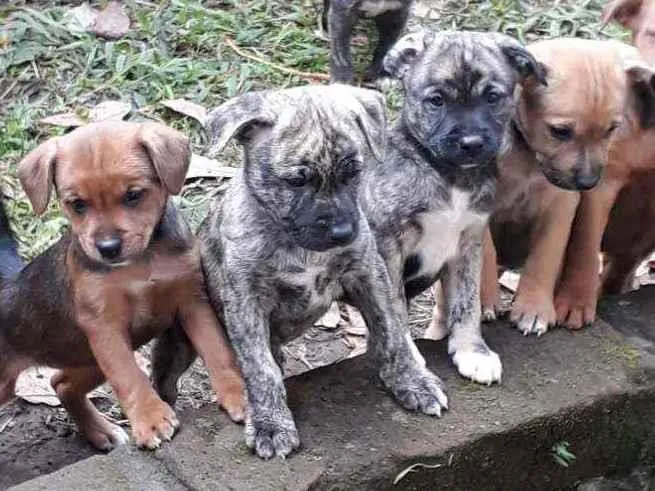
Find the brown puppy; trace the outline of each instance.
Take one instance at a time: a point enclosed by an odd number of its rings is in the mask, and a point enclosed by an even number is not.
[[[30,365],[43,364],[61,369],[51,381],[61,401],[91,443],[106,451],[127,440],[125,433],[102,416],[85,395],[107,379],[112,386],[131,425],[136,444],[153,449],[172,436],[179,423],[171,407],[159,398],[135,361],[133,351],[168,328],[183,329],[204,360],[220,401],[234,420],[243,419],[243,383],[221,327],[207,300],[197,244],[190,230],[169,199],[169,195],[180,193],[191,156],[186,136],[161,124],[145,123],[106,122],[89,125],[60,138],[51,139],[34,150],[19,164],[18,175],[37,215],[45,211],[53,187],[57,191],[63,211],[72,226],[70,232],[21,271],[15,280],[2,286],[0,300],[0,405],[12,398],[17,375]]]
[[[526,86],[517,94],[518,100],[513,148],[500,163],[499,203],[489,225],[495,248],[486,243],[481,296],[486,319],[492,318],[498,304],[497,263],[504,267],[523,267],[521,279],[511,309],[510,318],[523,333],[543,334],[557,320],[553,298],[571,229],[582,191],[593,188],[599,181],[608,158],[610,137],[625,120],[625,108],[635,100],[639,92],[637,85],[647,70],[639,66],[639,57],[635,49],[618,42],[575,39],[560,39],[535,43],[527,48],[546,66],[548,86]]]

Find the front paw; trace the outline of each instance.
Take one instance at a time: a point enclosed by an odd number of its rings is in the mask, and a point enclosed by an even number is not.
[[[564,326],[569,329],[579,329],[583,327],[588,326],[594,321],[595,317],[597,297],[596,292],[596,285],[592,280],[582,286],[567,282],[563,282],[557,292],[555,299],[555,306],[557,323]]]
[[[179,421],[175,413],[169,405],[156,397],[154,397],[149,401],[141,403],[132,413],[131,417],[129,417],[133,437],[137,446],[141,448],[158,449],[163,441],[170,441],[179,426]]]
[[[442,409],[448,409],[448,400],[443,382],[434,374],[424,367],[407,367],[405,370],[392,376],[382,376],[383,380],[400,404],[406,409],[413,411],[419,411],[426,414],[431,415],[441,416]]]
[[[555,323],[556,316],[551,295],[544,291],[537,290],[531,291],[521,290],[519,286],[519,290],[516,295],[512,304],[510,312],[510,320],[524,335],[533,334],[540,336],[547,332],[548,328]]]
[[[284,410],[272,411],[261,414],[265,411],[260,410],[255,416],[251,415],[249,410],[246,420],[245,427],[246,443],[249,448],[254,450],[257,455],[266,460],[276,456],[284,459],[293,451],[299,448],[300,444],[300,440],[296,426],[290,411],[287,407]]]
[[[502,375],[502,364],[499,355],[491,350],[481,338],[477,343],[468,343],[460,347],[458,347],[456,342],[450,342],[449,349],[453,362],[462,376],[482,384],[490,385],[495,382],[500,383]]]

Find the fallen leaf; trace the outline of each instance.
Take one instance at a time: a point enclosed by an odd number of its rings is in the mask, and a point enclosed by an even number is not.
[[[94,9],[87,3],[83,3],[76,7],[67,10],[64,15],[62,21],[69,32],[81,34],[88,31],[96,20],[98,15],[98,11]]]
[[[89,111],[89,122],[97,122],[111,120],[121,120],[131,112],[131,105],[127,103],[119,101],[106,101],[99,104]]]
[[[139,352],[138,351],[134,353],[136,361],[136,362],[139,367],[146,375],[150,374],[151,361],[148,359]]]
[[[89,31],[101,38],[112,40],[119,39],[129,32],[130,26],[130,20],[128,16],[125,12],[122,4],[116,1],[110,1],[104,9],[99,12],[95,20],[89,28]]]
[[[161,102],[162,105],[176,112],[195,119],[203,124],[207,114],[207,110],[203,106],[184,99],[173,99],[171,100],[166,100]]]
[[[16,382],[15,391],[16,396],[32,404],[45,404],[54,407],[60,406],[60,402],[53,388],[51,387],[50,380],[56,370],[48,367],[32,367],[22,372],[19,376]]]
[[[319,319],[314,323],[315,326],[330,329],[335,329],[338,325],[341,320],[341,315],[338,303],[334,301],[330,306],[327,312]]]
[[[507,270],[500,276],[499,282],[502,286],[508,289],[513,292],[516,292],[520,278],[520,274],[512,271]]]
[[[348,323],[344,327],[345,332],[352,335],[357,336],[366,336],[368,332],[368,327],[367,329],[366,323],[359,311],[350,305],[346,305],[346,309],[348,316]]]
[[[7,414],[3,414],[1,415],[0,416],[0,433],[1,433],[10,425],[14,418],[14,416],[12,415]]]
[[[202,177],[219,178],[231,178],[235,176],[240,169],[233,167],[221,166],[217,160],[210,159],[196,154],[192,154],[191,162],[185,179],[190,179]]]
[[[85,125],[85,122],[79,118],[76,114],[68,112],[70,113],[63,113],[47,117],[40,120],[41,123],[60,127],[69,128],[74,128]]]
[[[366,338],[358,336],[349,336],[347,335],[342,338],[347,346],[351,349],[350,353],[348,354],[347,358],[352,358],[364,354],[367,350],[367,343]]]

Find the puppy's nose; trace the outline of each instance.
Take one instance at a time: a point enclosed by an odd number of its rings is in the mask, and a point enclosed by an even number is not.
[[[344,223],[332,225],[330,229],[331,238],[336,241],[342,243],[347,243],[351,241],[354,235],[355,230],[353,224],[349,222],[344,222]]]
[[[484,141],[482,137],[478,135],[467,135],[460,138],[459,143],[460,149],[470,155],[474,155],[479,153],[483,146]]]
[[[96,240],[96,247],[99,252],[104,259],[113,260],[119,257],[121,250],[122,243],[121,239],[116,237],[108,238]]]
[[[576,171],[574,179],[575,183],[577,189],[582,190],[587,190],[591,189],[596,186],[600,179],[600,172],[584,172]]]

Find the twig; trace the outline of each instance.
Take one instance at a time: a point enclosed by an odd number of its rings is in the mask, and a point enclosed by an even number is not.
[[[300,71],[271,62],[262,58],[248,53],[239,48],[230,37],[225,37],[225,43],[237,54],[242,57],[271,67],[282,72],[307,79],[329,81],[330,79],[329,75],[321,73]]]

